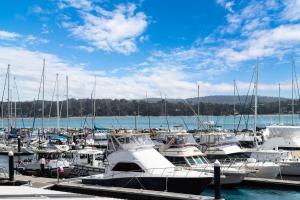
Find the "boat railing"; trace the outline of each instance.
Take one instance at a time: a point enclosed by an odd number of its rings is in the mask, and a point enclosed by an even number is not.
[[[7,171],[6,167],[2,166],[0,166],[0,178],[3,179],[7,179],[8,177],[8,169]]]
[[[175,166],[177,167],[158,168],[150,168],[143,170],[134,170],[123,172],[125,171],[112,171],[112,173],[106,177],[110,177],[112,178],[119,175],[124,174],[128,175],[128,173],[132,173],[133,178],[142,177],[146,177],[150,175],[154,175],[158,177],[164,177],[164,176],[168,177],[177,176],[175,175],[182,177],[187,177],[192,173],[194,173],[195,176],[199,176],[200,177],[204,175],[209,173],[202,171],[197,171],[194,169],[190,168],[186,168]]]

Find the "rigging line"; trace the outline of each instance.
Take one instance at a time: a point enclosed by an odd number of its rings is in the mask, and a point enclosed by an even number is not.
[[[183,100],[185,104],[186,102],[186,104],[191,110],[194,114],[195,115],[197,116],[197,113],[196,112],[190,104],[184,99]],[[205,129],[205,128],[204,124],[202,120],[201,121],[199,117],[199,122],[202,122],[200,123],[202,127],[203,128]]]
[[[54,88],[52,95],[50,106],[48,118],[48,128],[49,126],[51,115],[52,109],[54,97],[55,96],[56,88],[57,81],[55,81]]]
[[[4,110],[3,108],[4,106],[4,97],[6,86],[7,81],[8,73],[6,73],[4,85],[2,96],[1,103],[1,110],[2,124],[3,125]],[[3,126],[2,128],[4,128]]]
[[[38,96],[36,101],[34,101],[34,104],[38,103],[41,90],[42,86],[43,76],[44,72],[44,68],[43,67],[42,74],[40,80],[39,88],[38,92]],[[34,105],[34,118],[32,128],[33,130],[35,126],[36,110],[36,105]]]
[[[248,88],[246,97],[244,103],[241,102],[241,100],[238,88],[237,89],[237,85],[236,84],[236,89],[239,101],[239,105],[241,106],[241,115],[240,115],[238,124],[237,129],[238,130],[240,126],[242,118],[243,117],[245,124],[245,126],[247,126],[245,117],[243,113],[245,111],[247,100],[248,102],[248,97],[252,84],[255,72],[254,69],[252,75],[252,76],[250,80],[250,83]]]
[[[20,97],[19,93],[18,86],[15,79],[14,80],[15,85],[17,96],[17,98],[19,102],[20,106],[20,113],[22,121],[23,128],[25,128],[25,125],[23,115],[22,102],[20,101]]]

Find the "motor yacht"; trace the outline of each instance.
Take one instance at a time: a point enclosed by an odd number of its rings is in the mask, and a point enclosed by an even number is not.
[[[105,169],[105,173],[88,177],[81,180],[85,184],[93,184],[105,186],[109,186],[131,188],[143,189],[159,191],[165,191],[181,193],[196,194],[200,194],[212,180],[214,174],[203,172],[199,172],[192,170],[187,170],[181,167],[176,167],[169,161],[153,148],[154,145],[148,134],[136,133],[135,132],[123,133],[119,132],[108,135],[108,145],[106,153],[107,153],[106,157],[108,164]]]

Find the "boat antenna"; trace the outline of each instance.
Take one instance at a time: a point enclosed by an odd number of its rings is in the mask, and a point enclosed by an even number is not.
[[[171,132],[170,129],[168,118],[167,109],[167,103],[166,94],[165,96],[165,100],[164,105],[165,111],[165,115],[168,128],[168,131]]]

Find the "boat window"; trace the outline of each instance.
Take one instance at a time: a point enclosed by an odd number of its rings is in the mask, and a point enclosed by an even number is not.
[[[204,164],[202,160],[200,160],[202,159],[197,156],[193,156],[194,161],[198,164]]]
[[[175,165],[179,166],[186,165],[187,164],[184,158],[185,157],[172,157],[166,156],[166,157],[169,161]]]
[[[195,165],[196,163],[192,157],[186,157],[186,158],[190,164],[191,165]]]
[[[135,163],[123,163],[119,162],[121,163],[116,164],[112,170],[113,171],[125,171],[130,172],[128,171],[140,172],[144,172],[144,171],[140,166]]]
[[[203,163],[208,164],[209,162],[205,157],[201,156],[198,157],[202,160]]]

